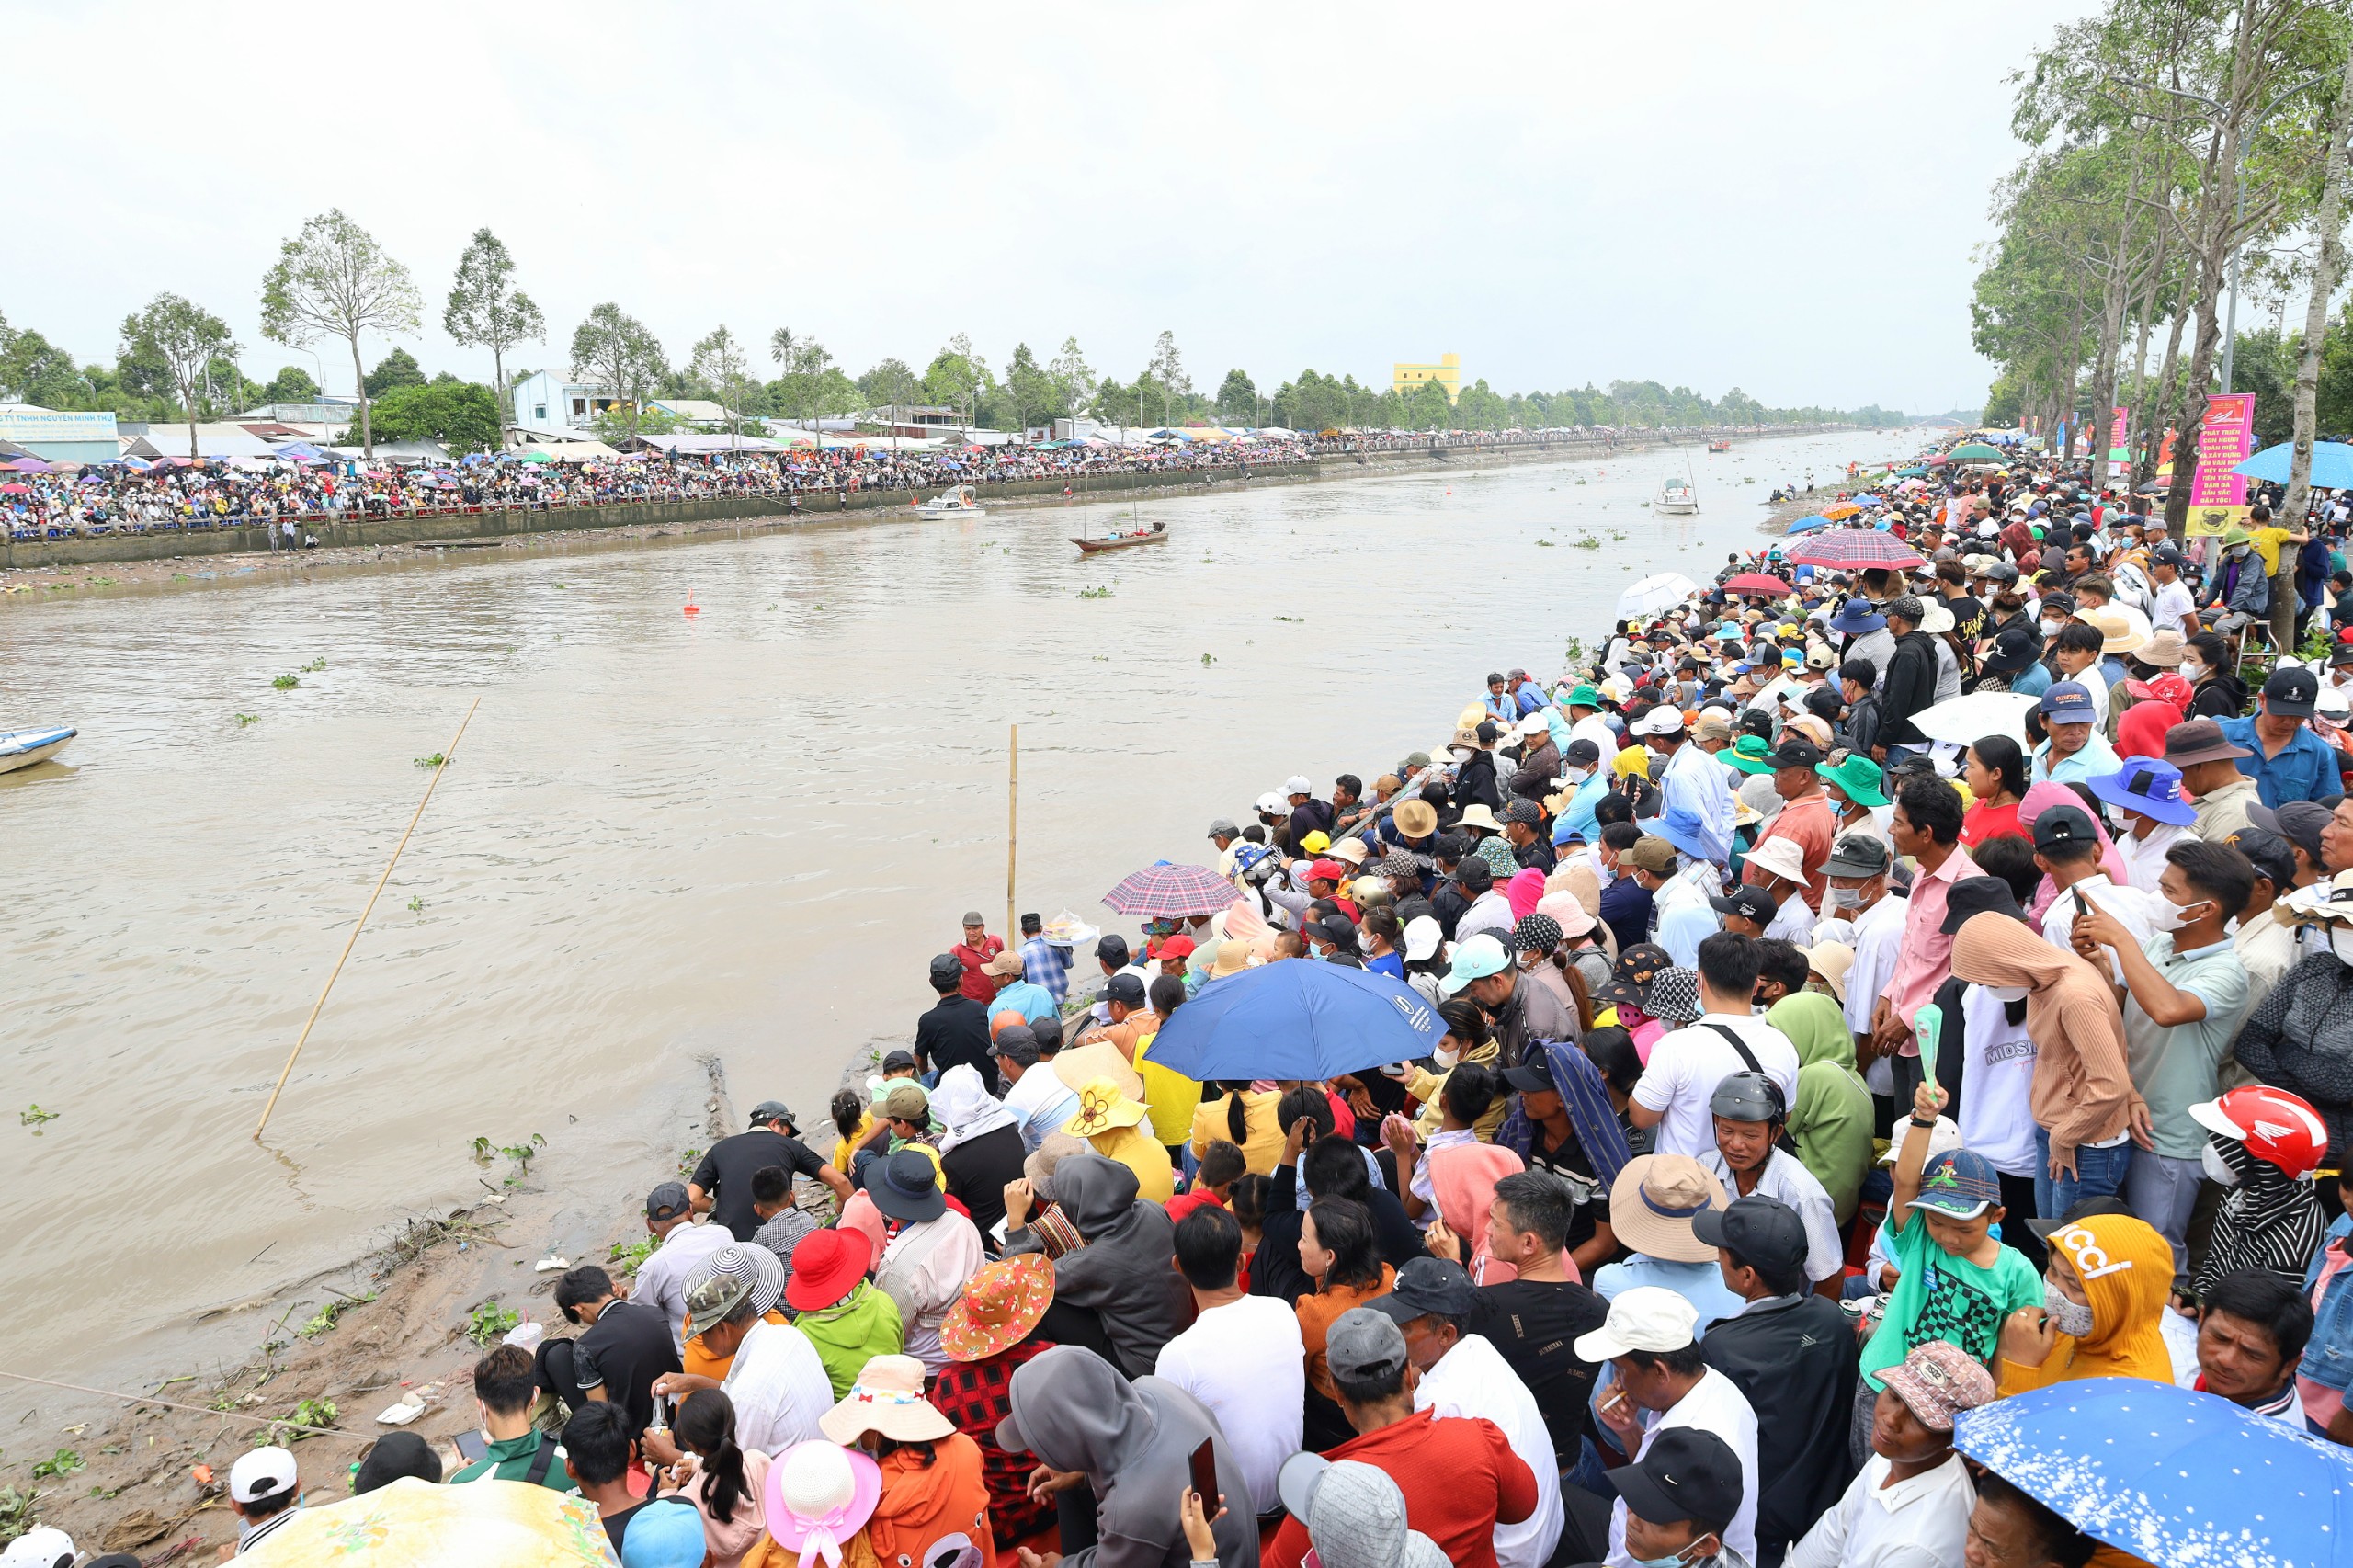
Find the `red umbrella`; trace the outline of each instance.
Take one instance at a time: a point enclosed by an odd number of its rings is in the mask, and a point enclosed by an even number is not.
[[[1902,569],[1924,563],[1926,558],[1904,542],[1879,530],[1831,529],[1818,533],[1789,554],[1788,559],[1792,565],[1809,565],[1844,570],[1872,569]]]
[[[1734,595],[1758,595],[1773,597],[1787,596],[1794,591],[1790,584],[1770,574],[1752,572],[1736,574],[1724,584],[1725,591]]]
[[[1104,896],[1102,902],[1115,912],[1149,918],[1179,918],[1215,914],[1231,906],[1240,897],[1234,885],[1202,866],[1163,863],[1130,875]]]
[[[10,483],[6,484],[0,484],[0,493],[14,494],[30,494],[30,487],[20,483]]]

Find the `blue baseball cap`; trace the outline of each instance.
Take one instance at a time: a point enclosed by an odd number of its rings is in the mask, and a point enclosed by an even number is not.
[[[2065,723],[2089,723],[2097,722],[2098,714],[2088,690],[2083,684],[2072,681],[2062,681],[2052,685],[2044,692],[2039,702],[2039,711],[2048,722]]]
[[[641,1506],[630,1519],[620,1556],[623,1568],[699,1568],[706,1552],[702,1516],[697,1508],[684,1503],[664,1499]]]
[[[2124,811],[2146,815],[2158,822],[2175,825],[2187,825],[2196,821],[2196,808],[2182,796],[2180,769],[2156,757],[2134,757],[2124,760],[2120,771],[2086,779],[2086,786],[2096,797]]]
[[[1695,859],[1709,860],[1713,858],[1701,840],[1701,824],[1698,813],[1688,806],[1671,806],[1648,824],[1649,831]]]
[[[2001,1201],[1999,1175],[1987,1157],[1965,1148],[1938,1154],[1927,1162],[1922,1173],[1921,1188],[1910,1207],[1929,1209],[1957,1219],[1974,1219]]]

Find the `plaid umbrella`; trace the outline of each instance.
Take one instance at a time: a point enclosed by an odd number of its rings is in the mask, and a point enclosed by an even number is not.
[[[1906,568],[1923,563],[1926,558],[1904,542],[1885,532],[1847,529],[1836,529],[1816,535],[1789,553],[1790,563],[1839,569]]]
[[[1204,867],[1163,862],[1128,876],[1104,896],[1102,903],[1117,913],[1146,918],[1176,918],[1214,914],[1230,907],[1240,897],[1233,884]]]

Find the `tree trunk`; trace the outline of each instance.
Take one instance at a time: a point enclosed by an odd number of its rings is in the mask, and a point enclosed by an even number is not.
[[[2143,455],[2140,466],[2142,483],[2153,485],[2176,395],[2175,385],[2179,366],[2179,349],[2188,317],[2197,271],[2194,263],[2187,268],[2171,312],[2166,345],[2154,391],[2150,394]]]
[[[355,389],[358,399],[364,459],[369,461],[373,460],[372,433],[369,401],[366,388],[358,333],[354,331],[348,338],[355,376]]]
[[[2165,514],[2169,535],[2177,540],[2186,539],[2187,520],[2215,354],[2221,333],[2219,308],[2225,279],[2236,181],[2238,140],[2235,125],[2217,127],[2206,157],[2194,269],[2197,278],[2196,324],[2190,358],[2180,392],[2181,403]]]
[[[509,417],[509,392],[503,370],[503,354],[498,345],[494,343],[494,369],[498,403],[498,428],[492,450],[504,450],[506,445],[505,435]]]
[[[2290,473],[2278,524],[2291,530],[2302,529],[2308,506],[2316,422],[2317,381],[2328,320],[2328,306],[2343,263],[2342,220],[2343,151],[2353,124],[2353,57],[2349,55],[2341,78],[2339,95],[2328,122],[2323,187],[2315,225],[2321,236],[2295,385]],[[2294,567],[2287,545],[2282,545],[2279,574],[2274,580],[2273,624],[2276,645],[2283,651],[2293,646],[2297,603],[2293,595]]]

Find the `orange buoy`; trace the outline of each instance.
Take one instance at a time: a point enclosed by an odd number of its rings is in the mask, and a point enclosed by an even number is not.
[[[683,607],[683,614],[688,617],[698,616],[701,609],[694,601],[693,594],[690,590],[688,601]]]

